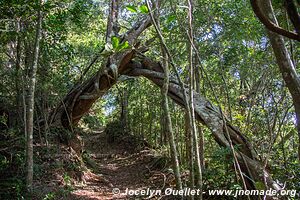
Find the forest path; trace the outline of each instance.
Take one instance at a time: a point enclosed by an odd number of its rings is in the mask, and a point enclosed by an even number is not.
[[[85,183],[75,186],[75,190],[71,194],[70,199],[95,200],[122,199],[137,199],[137,197],[126,196],[125,191],[127,189],[138,190],[150,188],[159,188],[159,185],[164,185],[164,175],[158,176],[157,172],[150,172],[148,165],[152,163],[154,157],[153,150],[144,150],[134,153],[127,152],[123,144],[108,144],[105,132],[95,132],[94,134],[83,137],[84,143],[84,149],[90,156],[88,166],[92,172],[84,175],[85,179]],[[113,191],[119,191],[121,192],[118,194],[113,194]],[[156,182],[155,186],[153,182]]]

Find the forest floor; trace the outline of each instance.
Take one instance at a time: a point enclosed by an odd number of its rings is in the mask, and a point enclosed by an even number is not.
[[[109,199],[130,199],[125,194],[125,190],[128,189],[138,190],[153,187],[153,182],[152,184],[150,178],[149,164],[153,158],[153,152],[150,150],[143,150],[133,153],[127,152],[126,148],[121,144],[108,144],[105,133],[95,134],[84,138],[84,143],[85,151],[89,152],[91,160],[89,163],[95,163],[90,165],[93,169],[94,174],[90,173],[85,177],[85,183],[81,186],[76,186],[74,191],[71,193],[72,199],[100,200]],[[120,194],[113,194],[113,190],[116,192],[120,191]]]
[[[48,193],[45,199],[95,200],[124,199],[156,199],[159,197],[137,196],[129,196],[125,194],[125,189],[132,190],[161,189],[168,187],[173,187],[174,177],[172,173],[168,172],[166,162],[162,164],[163,157],[156,152],[155,150],[147,148],[141,148],[138,150],[130,149],[130,143],[122,142],[113,143],[113,144],[107,142],[107,135],[102,131],[95,131],[91,133],[83,135],[82,138],[84,142],[84,152],[83,157],[85,169],[79,173],[79,178],[69,178],[78,176],[78,172],[74,172],[77,176],[73,176],[70,172],[57,171],[53,173],[59,174],[51,178],[53,182],[58,182],[59,184],[53,185],[49,191],[56,191],[56,193]],[[69,191],[62,195],[62,191],[58,196],[57,187],[64,188],[63,191]],[[40,186],[44,188],[45,181],[42,177],[40,181]]]

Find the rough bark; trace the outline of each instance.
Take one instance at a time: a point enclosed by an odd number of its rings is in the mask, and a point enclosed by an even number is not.
[[[119,74],[123,73],[127,64],[132,60],[135,55],[136,51],[132,48],[114,54],[107,58],[107,63],[91,78],[87,80],[81,84],[76,84],[72,90],[65,97],[57,108],[57,109],[52,112],[50,120],[50,124],[55,125],[55,126],[59,125],[71,130],[73,125],[77,124],[81,118],[90,108],[97,99],[104,95],[111,86],[116,83]],[[133,28],[127,32],[123,38],[123,41],[128,41],[129,45],[137,47],[136,43],[136,39],[147,27],[151,25],[149,17],[137,22]],[[110,63],[113,59],[114,63]]]
[[[237,128],[233,127],[226,119],[226,125],[222,119],[223,117],[218,107],[217,107],[212,104],[205,98],[198,93],[195,92],[193,96],[194,96],[194,109],[196,118],[210,129],[215,139],[218,144],[224,147],[229,147],[229,141],[226,135],[226,129],[227,129],[233,144],[234,145],[239,147],[237,152],[237,157],[243,173],[247,175],[245,178],[250,183],[252,183],[250,188],[254,188],[253,182],[247,178],[247,176],[252,178],[255,182],[259,181],[263,183],[266,178],[267,187],[278,189],[281,189],[272,178],[268,171],[266,170],[258,159],[256,154],[254,150],[248,141]],[[146,61],[148,62],[136,63],[135,61],[128,64],[132,65],[131,70],[126,71],[126,75],[137,76],[143,76],[149,79],[154,83],[160,87],[162,87],[163,83],[163,75],[159,67],[159,63]],[[176,103],[184,107],[185,105],[183,98],[182,90],[179,85],[174,79],[170,79],[168,94]]]
[[[72,89],[66,96],[53,114],[52,119],[53,123],[62,125],[66,128],[70,128],[78,122],[84,114],[88,112],[93,103],[107,92],[117,81],[118,75],[144,76],[160,87],[162,87],[164,82],[164,71],[160,64],[148,58],[144,57],[138,62],[136,58],[137,50],[130,49],[125,51],[116,53],[109,57],[116,62],[112,64],[109,62],[90,79]],[[237,157],[243,173],[248,176],[245,177],[254,189],[254,184],[247,177],[251,177],[256,183],[258,181],[263,182],[266,180],[267,187],[281,189],[273,180],[269,172],[265,170],[263,166],[258,159],[256,154],[252,147],[248,141],[237,128],[233,127],[227,120],[223,121],[224,117],[218,108],[212,104],[204,97],[198,93],[194,92],[193,96],[195,117],[199,121],[208,127],[211,131],[217,143],[224,147],[230,147],[229,140],[226,133],[226,129],[234,146],[238,146]],[[186,102],[186,98],[187,94],[185,94],[181,84],[173,78],[170,78],[168,94],[176,103],[184,107],[190,106]],[[128,41],[130,45],[135,46],[138,36],[149,26],[151,22],[150,18],[146,18],[134,26],[126,35],[122,41]]]

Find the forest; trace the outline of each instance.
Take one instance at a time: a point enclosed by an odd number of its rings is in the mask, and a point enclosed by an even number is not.
[[[7,200],[59,200],[152,199],[229,200],[233,199],[248,200],[300,200],[300,4],[300,0],[129,0],[0,0],[0,108],[0,199]]]

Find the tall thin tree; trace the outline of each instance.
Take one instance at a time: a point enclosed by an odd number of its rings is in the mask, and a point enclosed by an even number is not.
[[[202,200],[202,170],[200,158],[199,146],[198,133],[197,133],[195,116],[194,107],[194,85],[195,80],[194,77],[193,56],[193,48],[191,43],[189,50],[189,81],[189,92],[190,113],[190,119],[192,127],[191,132],[193,143],[190,145],[195,147],[190,149],[192,150],[190,151],[195,151],[195,162],[197,181],[196,186],[200,189],[199,198],[201,200]],[[193,2],[190,0],[188,0],[188,22],[189,26],[188,31],[189,37],[193,42]],[[192,155],[194,154],[193,152]]]
[[[162,49],[164,60],[164,74],[165,74],[164,78],[164,82],[163,86],[161,90],[162,92],[162,96],[163,106],[165,118],[165,130],[167,133],[167,135],[170,147],[173,166],[175,176],[176,180],[176,185],[177,189],[182,189],[182,184],[180,172],[180,168],[178,156],[177,146],[175,140],[170,113],[168,102],[168,98],[169,78],[169,69],[167,55],[162,47]]]
[[[163,86],[161,90],[162,96],[162,105],[164,117],[164,121],[165,125],[164,125],[167,138],[169,142],[174,173],[176,181],[176,188],[180,190],[181,188],[182,190],[182,184],[181,177],[179,160],[178,149],[177,145],[175,141],[174,131],[173,131],[171,118],[168,99],[169,79],[170,75],[168,54],[167,53],[165,48],[161,44],[161,50],[163,58],[164,75],[164,79]],[[155,5],[154,3],[155,8],[156,16],[159,16],[159,6],[158,1]],[[154,19],[155,18],[152,19],[157,21],[157,27],[160,31],[160,25],[159,20],[158,18]]]
[[[42,0],[37,0],[38,9],[37,14],[37,22],[36,27],[35,44],[34,49],[33,60],[32,65],[29,71],[29,81],[27,97],[27,111],[26,122],[27,144],[27,177],[26,182],[28,191],[32,191],[33,177],[33,131],[34,123],[33,125],[34,109],[35,90],[36,80],[36,76],[38,65],[39,54],[40,48],[40,43],[42,24],[42,13],[41,15]]]

